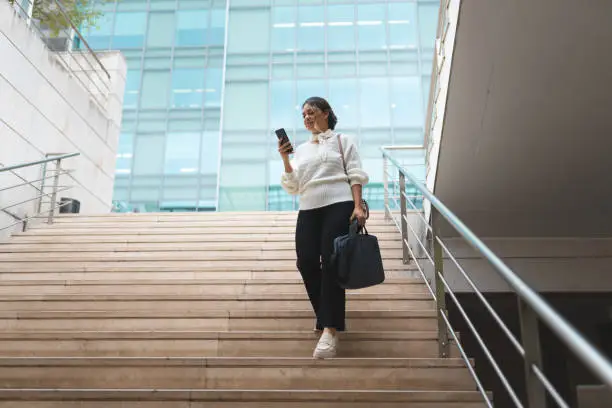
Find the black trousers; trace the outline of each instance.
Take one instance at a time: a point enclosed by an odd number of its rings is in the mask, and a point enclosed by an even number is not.
[[[347,234],[349,229],[349,221],[354,208],[354,201],[347,201],[333,204],[325,207],[309,210],[300,210],[298,217],[296,231],[296,238],[297,265],[301,274],[311,303],[317,318],[317,329],[334,328],[339,331],[345,331],[345,290],[338,285],[336,272],[330,265],[330,261],[333,250],[333,241],[337,237]]]

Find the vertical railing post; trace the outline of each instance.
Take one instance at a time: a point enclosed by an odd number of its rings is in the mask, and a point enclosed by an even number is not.
[[[388,169],[388,162],[387,158],[383,154],[383,174],[384,196],[385,219],[390,219],[391,217],[389,203],[389,192]]]
[[[439,358],[450,358],[449,348],[449,339],[448,332],[445,321],[442,314],[447,315],[445,292],[445,287],[440,276],[444,277],[444,267],[443,269],[444,260],[442,248],[438,239],[440,236],[440,217],[436,208],[432,206],[431,210],[433,250],[434,254],[434,280],[436,295],[436,312],[438,327],[438,340]]]
[[[54,215],[57,197],[57,191],[59,184],[59,180],[61,168],[61,159],[56,161],[55,174],[53,180],[53,186],[52,193],[50,201],[50,206],[48,216],[48,224],[52,224],[53,222]]]
[[[525,353],[524,359],[525,365],[525,381],[527,393],[528,405],[529,408],[537,408],[546,406],[546,393],[543,385],[531,367],[535,365],[540,368],[542,367],[542,362],[538,322],[535,312],[519,297],[518,301],[522,343]]]
[[[402,242],[403,263],[406,264],[409,262],[410,258],[408,233],[407,216],[406,187],[405,174],[398,168],[399,175],[400,215]]]

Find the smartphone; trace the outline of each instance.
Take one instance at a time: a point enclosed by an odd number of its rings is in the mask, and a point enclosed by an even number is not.
[[[283,144],[287,142],[290,142],[289,138],[284,128],[280,128],[275,131],[277,137],[279,141]],[[293,153],[293,147],[292,145],[290,153]]]

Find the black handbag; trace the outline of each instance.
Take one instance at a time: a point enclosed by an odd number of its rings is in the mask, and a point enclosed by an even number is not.
[[[338,281],[339,285],[345,289],[360,289],[376,285],[384,282],[385,276],[381,254],[377,238],[373,235],[369,235],[365,227],[360,227],[356,219],[351,223],[348,235],[340,236],[334,240],[334,249],[331,260],[337,272]]]

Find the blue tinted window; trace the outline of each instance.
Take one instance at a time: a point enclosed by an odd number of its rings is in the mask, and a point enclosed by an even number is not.
[[[358,17],[359,49],[380,49],[385,48],[387,44],[386,39],[385,12],[385,4],[360,5],[358,7]]]
[[[389,18],[388,22],[389,26],[389,45],[393,48],[413,48],[417,46],[417,34],[416,3],[389,3]]]
[[[323,6],[298,7],[298,50],[323,50],[325,46],[325,25],[324,21],[325,17],[325,12]]]
[[[347,129],[348,128],[356,128],[358,125],[358,111],[359,113],[357,86],[357,80],[354,78],[349,78],[347,79],[336,79],[330,80],[329,89],[330,90],[329,101],[337,115],[339,128]]]
[[[272,31],[271,35],[272,51],[293,51],[296,45],[296,8],[294,7],[274,7],[272,11]]]
[[[139,94],[141,83],[141,70],[127,70],[126,84],[124,98],[124,108],[136,108],[138,104]]]
[[[303,103],[307,98],[315,96],[326,97],[326,86],[324,79],[303,79],[297,81],[297,102],[298,108],[296,111],[296,116],[301,120],[302,115],[301,112],[301,107]]]
[[[205,105],[208,107],[213,107],[220,108],[221,104],[221,95],[223,78],[222,77],[223,73],[221,68],[208,68],[206,71],[205,96]]]
[[[187,11],[181,11],[177,12],[177,25],[176,46],[200,46],[206,44],[206,40],[209,16],[209,12],[205,10],[191,10]]]
[[[174,12],[162,12],[158,13],[151,13],[149,16],[149,28],[147,38],[147,47],[171,47],[174,39],[175,23],[175,16]]]
[[[421,41],[421,46],[424,47],[433,48],[435,44],[436,31],[438,22],[439,4],[419,4],[419,26]]]
[[[210,45],[223,46],[225,41],[225,23],[226,15],[224,10],[214,9],[211,13],[211,22],[208,34],[207,44]]]
[[[166,108],[168,104],[169,94],[169,79],[170,75],[169,71],[145,71],[144,73],[141,94],[141,100],[140,104],[141,108]]]
[[[117,13],[115,19],[115,28],[112,47],[114,48],[134,48],[143,46],[146,30],[146,21],[147,13],[143,12],[127,12],[123,13]]]
[[[296,119],[296,103],[294,93],[294,81],[290,80],[281,80],[271,82],[271,125],[274,129],[284,127],[289,131],[295,127]]]
[[[205,70],[200,69],[174,69],[172,76],[172,107],[179,108],[196,108],[202,106],[204,89]]]
[[[360,97],[361,105],[360,114],[362,127],[390,127],[390,113],[388,83],[388,78],[365,78],[360,80]]]
[[[111,35],[113,27],[113,14],[106,14],[97,19],[95,26],[89,28],[87,33],[86,40],[92,49],[107,49],[110,47],[110,43]]]
[[[201,137],[200,133],[168,133],[166,142],[165,165],[164,170],[166,174],[196,174],[199,170],[199,163],[200,141]]]
[[[134,135],[130,133],[121,133],[119,140],[117,151],[116,170],[117,174],[129,174],[131,171],[131,166],[133,155],[134,145]]]
[[[328,48],[332,50],[351,50],[355,49],[355,36],[356,32],[355,21],[355,6],[351,5],[328,6],[328,20],[327,24],[328,28]]]
[[[391,106],[393,113],[393,125],[399,127],[419,127],[423,125],[424,114],[423,113],[423,101],[421,93],[421,85],[419,77],[410,77],[406,78],[391,78]]]

